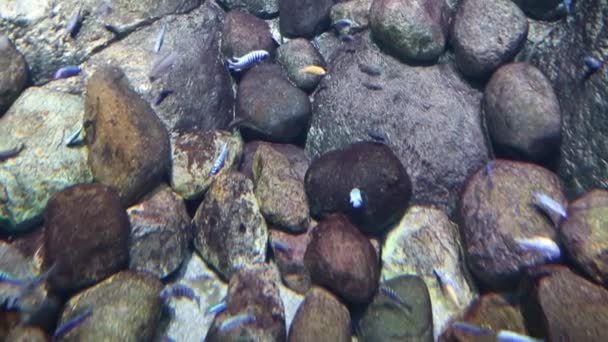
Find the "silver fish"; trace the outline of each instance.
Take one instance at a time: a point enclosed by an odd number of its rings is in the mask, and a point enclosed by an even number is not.
[[[472,324],[465,322],[455,322],[450,326],[457,329],[470,334],[476,335],[480,335],[493,334],[492,330]]]
[[[81,136],[81,135],[83,128],[81,125],[77,130],[72,133],[64,142],[65,146],[70,147],[82,145],[84,141]]]
[[[164,38],[166,28],[166,24],[163,24],[160,31],[155,44],[154,48],[154,52],[157,53],[159,52],[162,46]]]
[[[540,342],[544,341],[542,339],[538,339],[525,335],[513,332],[514,331],[504,330],[500,330],[496,335],[497,340],[501,342]]]
[[[18,145],[12,148],[4,150],[0,150],[0,161],[3,161],[12,158],[16,156],[22,151],[24,147],[24,143],[19,143]]]
[[[227,306],[227,303],[224,301],[222,301],[208,308],[206,312],[207,316],[209,314],[215,314],[220,313],[226,310]]]
[[[223,321],[219,326],[219,330],[222,331],[230,330],[237,326],[241,324],[245,324],[251,322],[255,320],[255,316],[253,310],[248,310],[247,312],[236,315],[229,318]]]
[[[232,71],[239,72],[243,70],[247,69],[271,56],[267,51],[263,50],[255,50],[248,53],[241,57],[235,57],[226,60],[228,68]]]
[[[353,188],[350,193],[350,202],[354,209],[355,208],[360,208],[363,204],[363,200],[362,195],[360,189],[356,188]]]
[[[167,54],[163,56],[164,55],[159,55],[152,63],[151,69],[148,75],[152,81],[168,71],[172,68],[177,59],[177,54],[172,51]]]
[[[541,192],[537,192],[533,194],[534,204],[550,216],[553,214],[557,214],[563,218],[567,218],[567,213],[565,208],[559,203],[548,195]]]
[[[379,289],[382,294],[383,294],[398,304],[404,307],[409,311],[411,312],[412,311],[412,307],[392,288],[386,285],[381,285]]]
[[[224,164],[229,152],[227,143],[224,143],[217,158],[215,160],[209,173],[210,176],[217,174],[220,171]]]
[[[540,252],[549,260],[555,260],[560,258],[561,252],[559,246],[551,239],[544,237],[537,236],[532,238],[518,238],[514,240],[523,250],[528,251]]]
[[[78,32],[80,28],[82,21],[82,2],[81,2],[78,10],[73,14],[68,23],[66,27],[67,30],[72,38],[74,38]]]
[[[447,297],[458,307],[460,307],[460,303],[457,296],[456,291],[457,285],[453,279],[450,275],[438,269],[433,269],[433,272],[437,278],[441,287],[443,294]]]
[[[338,30],[345,29],[343,28],[349,27],[353,25],[353,21],[349,19],[345,18],[343,18],[338,20],[333,23],[333,27]]]

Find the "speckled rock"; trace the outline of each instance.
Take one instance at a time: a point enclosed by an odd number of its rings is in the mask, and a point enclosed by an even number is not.
[[[120,68],[106,67],[95,72],[88,81],[85,108],[84,128],[86,132],[86,140],[89,147],[88,163],[96,180],[104,184],[116,187],[124,204],[131,204],[157,184],[168,173],[170,166],[170,145],[167,131],[152,109],[131,87],[127,78]]]
[[[280,30],[283,35],[290,38],[300,37],[307,38],[311,38],[326,30],[329,25],[329,15],[331,7],[333,4],[333,0],[279,0]]]
[[[16,328],[12,329],[6,338],[6,341],[17,342],[47,342],[47,336],[41,328],[33,326],[17,326]]]
[[[564,15],[566,11],[563,5],[565,1],[561,0],[513,0],[513,2],[519,5],[526,14],[534,18],[545,20],[554,20]]]
[[[6,35],[0,35],[0,118],[17,98],[25,86],[26,84],[28,73],[28,67],[23,55],[19,52],[8,38]]]
[[[426,283],[432,303],[434,335],[434,341],[441,334],[448,322],[467,308],[477,296],[477,292],[467,272],[457,225],[450,221],[444,212],[430,207],[413,206],[409,208],[397,226],[392,229],[386,237],[382,250],[382,279],[390,279],[400,275],[417,274]],[[435,269],[447,277],[456,297],[452,297],[434,271]]]
[[[255,67],[246,73],[238,86],[236,104],[236,111],[237,117],[246,119],[241,125],[244,137],[255,138],[277,142],[292,142],[299,136],[304,133],[311,116],[311,105],[306,93],[293,85],[281,75],[281,68],[277,65],[263,64]]]
[[[252,141],[245,144],[243,151],[243,155],[241,163],[239,167],[239,171],[246,175],[248,178],[253,179],[253,170],[252,172],[253,159],[259,147],[265,145],[272,147],[276,151],[284,155],[288,160],[290,164],[292,172],[296,172],[298,179],[303,181],[307,170],[310,164],[310,158],[301,147],[289,144],[277,144],[260,141]]]
[[[269,224],[276,225],[294,233],[304,232],[308,227],[310,220],[308,204],[303,182],[291,168],[289,161],[284,155],[267,145],[263,145],[258,148],[254,158],[252,168],[254,176],[255,195],[259,202],[261,211]]]
[[[313,91],[323,76],[304,72],[302,69],[307,66],[314,65],[326,68],[325,62],[322,56],[308,40],[300,38],[293,39],[286,43],[281,45],[277,50],[277,60],[283,67],[289,79],[298,87],[308,92]]]
[[[301,305],[304,300],[304,295],[298,293],[285,286],[282,282],[279,282],[279,288],[281,299],[283,303],[285,314],[285,321],[286,331],[289,332],[292,324],[295,318],[297,311]]]
[[[92,285],[127,266],[129,254],[129,237],[130,229],[128,215],[121,205],[118,193],[112,188],[97,183],[76,185],[55,194],[49,201],[45,214],[44,261],[47,268],[55,264],[55,271],[51,274],[49,279],[51,287],[58,291],[74,291]]]
[[[379,51],[366,34],[361,34],[360,39],[350,43],[357,53],[350,53],[342,49],[332,57],[328,68],[331,72],[331,78],[324,78],[314,96],[314,107],[311,125],[306,142],[306,150],[312,158],[359,140],[370,140],[369,132],[379,132],[387,137],[387,143],[402,163],[411,179],[413,188],[412,204],[432,204],[452,215],[456,212],[458,198],[467,177],[487,160],[488,152],[482,130],[480,108],[481,93],[466,83],[451,64],[426,67],[410,67]],[[379,85],[384,89],[377,91],[366,88],[364,84]],[[369,74],[373,70],[379,71],[379,75],[375,76]]]
[[[224,20],[221,46],[224,57],[229,58],[242,56],[254,50],[265,50],[273,54],[275,48],[275,44],[272,38],[268,24],[262,20],[251,14],[240,10],[233,10],[228,12]]]
[[[442,54],[445,48],[447,35],[446,24],[446,9],[444,1],[422,0],[374,0],[370,8],[369,19],[371,30],[374,37],[383,47],[390,51],[403,61],[418,62],[433,62]]]
[[[147,196],[140,203],[130,207],[127,211],[129,218],[131,229],[129,253],[129,268],[133,270],[152,273],[160,278],[164,278],[173,272],[180,266],[187,254],[190,241],[192,235],[190,221],[183,199],[170,190],[167,186],[163,185]]]
[[[172,162],[171,185],[174,191],[188,200],[201,198],[204,193],[215,179],[221,175],[229,172],[239,164],[243,148],[242,139],[237,135],[233,135],[223,131],[212,131],[189,130],[176,132],[171,135]],[[220,153],[225,142],[228,148],[228,154],[221,169],[214,175],[209,174]]]
[[[451,33],[451,42],[455,51],[456,64],[463,74],[474,77],[487,77],[497,68],[514,57],[525,42],[528,30],[528,22],[525,15],[516,4],[509,0],[486,1],[482,0],[465,0],[459,2],[458,10],[454,18]]]
[[[153,276],[148,274],[129,271],[123,271],[84,291],[72,297],[66,304],[60,319],[60,324],[65,322],[88,310],[92,312],[91,316],[65,335],[62,341],[89,341],[112,340],[129,342],[133,341],[152,340],[161,312],[161,301],[159,294],[163,284]]]
[[[468,263],[472,272],[482,283],[495,289],[512,288],[524,268],[549,262],[544,253],[523,249],[516,243],[516,239],[527,239],[537,237],[545,237],[559,243],[557,230],[551,219],[533,204],[533,193],[543,192],[565,207],[566,200],[562,192],[559,178],[548,170],[532,164],[503,160],[494,160],[491,165],[487,174],[486,168],[482,168],[471,176],[462,195],[461,215],[463,224],[461,226]]]
[[[546,341],[605,341],[606,332],[606,322],[608,322],[608,290],[578,276],[565,267],[556,267],[546,270],[540,269],[538,275],[533,278],[533,287],[524,307],[524,315],[529,328],[532,335],[546,337]]]
[[[272,249],[274,256],[283,281],[288,287],[302,294],[307,292],[311,284],[310,275],[304,264],[304,255],[310,240],[310,230],[305,234],[294,235],[275,229],[270,229],[270,235],[269,244]]]
[[[353,1],[348,1],[336,3],[331,9],[330,16],[332,23],[334,23],[341,19],[349,19],[354,23],[350,26],[345,28],[342,32],[350,34],[358,32],[369,28],[369,13],[373,0],[351,0]]]
[[[559,103],[551,84],[541,71],[526,63],[512,63],[499,68],[492,76],[485,89],[483,101],[489,134],[499,152],[518,155],[534,161],[542,161],[554,157],[559,148],[561,137],[561,117]]]
[[[187,286],[193,290],[198,299],[198,301],[187,298],[179,297],[172,297],[165,302],[165,306],[168,310],[169,315],[163,315],[159,327],[166,327],[166,329],[160,328],[157,335],[170,337],[176,341],[191,342],[198,342],[203,341],[214,319],[214,315],[205,313],[209,308],[219,303],[226,294],[227,290],[227,284],[223,283],[220,279],[205,263],[195,252],[188,261],[183,275],[174,283]]]
[[[342,46],[346,46],[346,43],[342,42],[340,38],[334,33],[336,32],[327,31],[315,37],[311,42],[319,52],[323,58],[327,63],[332,62],[333,58],[337,57],[337,52]]]
[[[380,234],[402,216],[408,204],[412,191],[410,179],[404,167],[390,148],[384,144],[369,142],[357,142],[326,153],[313,161],[305,176],[305,187],[312,215],[316,218],[321,218],[338,211],[348,213],[351,218],[365,233]],[[350,201],[350,194],[353,188],[358,188],[362,195],[363,202],[361,208],[354,208]]]
[[[231,278],[228,288],[226,310],[216,316],[205,340],[209,342],[216,341],[240,341],[244,340],[265,341],[285,341],[286,336],[284,307],[280,296],[278,283],[280,282],[277,271],[267,264],[253,264],[242,269]],[[245,322],[230,328],[222,328],[222,324],[232,317],[249,311],[253,321]]]
[[[41,222],[43,212],[48,200],[54,193],[74,184],[92,182],[92,176],[86,161],[86,148],[67,148],[63,146],[65,138],[80,126],[84,113],[83,101],[78,96],[70,95],[31,86],[20,96],[10,109],[0,120],[0,151],[23,144],[23,149],[16,157],[0,162],[0,230],[7,232],[24,232]]]
[[[565,247],[569,254],[580,267],[595,281],[601,284],[608,285],[608,256],[605,252],[608,248],[608,236],[607,232],[608,222],[608,191],[601,189],[597,189],[589,192],[570,204],[568,208],[569,217],[564,221],[560,227],[560,236]]]
[[[305,253],[304,260],[306,267],[310,273],[312,284],[323,286],[349,302],[358,303],[365,303],[370,299],[378,287],[379,269],[378,260],[373,247],[367,238],[342,214],[334,214],[319,223],[311,232],[311,240]]]
[[[309,342],[324,341],[347,342],[351,341],[350,332],[351,321],[350,314],[346,306],[340,302],[337,298],[328,291],[319,287],[312,287],[297,311],[289,333],[288,341],[296,341]]]
[[[414,275],[404,275],[387,281],[380,285],[390,288],[402,299],[404,303],[399,303],[382,292],[377,293],[372,302],[367,308],[359,323],[359,330],[358,337],[360,341],[433,341],[433,323],[430,297],[425,283],[421,278]]]
[[[245,9],[250,13],[260,18],[267,19],[273,18],[278,15],[279,9],[279,0],[218,0],[218,3],[230,10],[237,9]]]
[[[228,279],[246,264],[265,261],[268,236],[267,226],[253,192],[253,183],[242,174],[237,172],[231,172],[217,178],[209,190],[193,218],[194,230],[194,245],[205,261],[218,271],[224,279]]]

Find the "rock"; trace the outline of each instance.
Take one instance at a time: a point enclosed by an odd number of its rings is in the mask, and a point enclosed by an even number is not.
[[[525,13],[531,17],[538,19],[545,20],[553,20],[557,19],[565,14],[567,11],[559,6],[564,4],[564,0],[513,0],[513,2],[519,5]]]
[[[129,236],[130,232],[129,219],[126,211],[122,208],[118,194],[115,189],[97,183],[76,185],[57,193],[50,199],[45,213],[44,262],[47,269],[54,265],[55,269],[48,279],[53,290],[62,292],[79,290],[92,285],[127,266],[129,255]]]
[[[279,282],[279,287],[281,299],[284,307],[285,315],[285,321],[286,331],[289,332],[297,311],[304,300],[304,296],[298,293],[293,291],[287,287],[281,282]]]
[[[70,341],[80,341],[84,340],[93,341],[108,340],[131,341],[152,340],[161,310],[161,301],[159,294],[163,285],[153,276],[148,274],[129,271],[123,271],[94,286],[87,289],[71,298],[65,305],[59,325],[91,309],[91,316],[65,335],[63,340]]]
[[[326,153],[313,161],[307,172],[305,179],[305,187],[310,207],[311,215],[316,218],[323,218],[335,212],[341,212],[348,213],[361,230],[367,233],[380,234],[393,223],[401,217],[407,207],[412,191],[410,179],[404,167],[390,148],[384,144],[369,142],[357,142]],[[362,195],[363,202],[360,208],[354,208],[350,200],[350,193],[355,188],[359,189]]]
[[[267,264],[254,264],[242,269],[231,278],[228,288],[226,310],[216,316],[205,340],[209,342],[216,341],[240,341],[244,340],[267,341],[285,341],[286,332],[285,327],[285,315],[282,301],[279,292],[279,281],[277,272]],[[249,312],[254,321],[244,322],[232,328],[220,328],[230,317]]]
[[[425,283],[421,278],[414,275],[404,275],[387,281],[382,285],[393,290],[404,302],[400,304],[381,292],[376,295],[359,322],[359,331],[358,338],[363,341],[433,341],[433,322],[430,297]]]
[[[241,8],[246,10],[250,13],[260,18],[269,19],[277,16],[279,11],[279,0],[218,0],[218,3],[224,7],[232,11],[232,10]]]
[[[38,327],[30,326],[18,326],[12,329],[6,338],[6,341],[21,342],[47,342],[47,337],[42,329]]]
[[[209,308],[219,303],[226,294],[227,290],[227,286],[205,263],[196,253],[192,253],[191,257],[187,262],[183,276],[178,279],[175,284],[185,285],[193,290],[198,299],[198,302],[187,298],[171,297],[165,304],[165,306],[171,314],[162,317],[160,326],[166,326],[166,330],[157,332],[157,335],[163,335],[172,338],[177,341],[192,342],[200,342],[204,339],[214,318],[214,315],[205,313]]]
[[[20,325],[20,320],[19,313],[15,311],[0,310],[0,338],[4,341],[11,331],[16,328]]]
[[[150,106],[132,89],[126,76],[118,67],[106,67],[95,72],[88,81],[85,108],[84,128],[86,132],[86,139],[89,149],[88,163],[96,180],[104,184],[116,187],[124,204],[131,204],[157,184],[170,168],[170,145],[167,131]]]
[[[0,118],[17,98],[26,85],[28,74],[28,66],[23,55],[19,52],[8,38],[6,35],[0,35],[0,116]]]
[[[311,105],[306,93],[293,85],[281,75],[281,69],[278,65],[263,64],[255,67],[246,73],[238,86],[236,104],[237,117],[246,119],[240,126],[244,126],[243,133],[245,137],[257,137],[276,142],[292,142],[304,133],[311,116]]]
[[[346,306],[340,302],[337,298],[328,291],[319,287],[312,287],[307,293],[305,299],[298,309],[290,330],[289,331],[288,341],[298,341],[307,342],[326,341],[347,342],[351,341],[350,332],[351,321],[350,314]]]
[[[254,50],[265,50],[273,54],[275,47],[275,43],[272,38],[268,24],[255,16],[246,12],[239,10],[233,10],[228,12],[224,20],[222,36],[222,42],[221,46],[223,55],[227,58],[242,56]]]
[[[445,48],[447,35],[446,24],[446,7],[443,1],[438,2],[430,0],[374,0],[370,8],[369,19],[371,31],[375,40],[401,60],[418,63],[433,62],[442,54]]]
[[[329,15],[331,7],[333,4],[333,0],[279,0],[279,7],[280,29],[282,35],[291,38],[301,37],[304,38],[312,38],[326,30],[329,25]]]
[[[337,3],[332,6],[330,13],[331,22],[334,23],[341,19],[345,18],[350,19],[354,24],[344,29],[343,32],[350,34],[365,30],[365,29],[369,28],[369,18],[370,8],[374,0],[354,0]]]
[[[453,20],[451,39],[456,59],[456,65],[463,74],[473,77],[487,77],[502,64],[512,59],[523,45],[526,39],[528,28],[528,22],[526,16],[512,1],[504,0],[488,2],[481,0],[466,0],[460,2],[457,12]]]
[[[489,174],[483,167],[471,176],[462,195],[461,215],[463,224],[461,226],[468,263],[471,271],[483,284],[494,289],[508,289],[513,287],[523,269],[551,261],[544,253],[530,250],[524,250],[515,240],[542,237],[550,239],[559,244],[556,228],[551,220],[533,204],[533,193],[543,192],[565,207],[566,200],[562,192],[559,178],[548,170],[532,164],[503,160],[494,160],[491,165]]]
[[[186,256],[192,235],[190,221],[183,199],[174,193],[166,186],[162,186],[148,195],[141,203],[130,207],[127,211],[129,218],[131,229],[129,253],[129,268],[136,271],[149,272],[160,278],[164,278],[173,272],[179,267]]]
[[[267,145],[263,145],[258,148],[254,158],[252,169],[254,175],[255,195],[259,202],[261,211],[269,224],[279,226],[293,233],[300,233],[307,230],[310,220],[308,204],[303,182],[291,169],[289,161],[284,155]]]
[[[7,32],[10,38],[24,55],[30,68],[33,83],[38,85],[46,82],[52,78],[55,71],[61,67],[68,65],[78,65],[112,42],[148,25],[156,19],[168,14],[188,13],[201,4],[201,0],[156,1],[150,0],[135,2],[126,0],[114,1],[105,0],[101,1],[83,2],[79,0],[66,0],[59,3],[48,1],[36,1],[20,2],[18,6],[11,2],[0,2],[0,11],[3,15],[0,21],[0,32]],[[69,21],[80,9],[84,18],[76,35],[72,38],[66,28]]]
[[[188,200],[199,199],[219,175],[227,173],[239,164],[243,148],[242,139],[237,135],[233,135],[223,131],[212,131],[188,130],[173,133],[171,137],[172,143],[172,162],[171,185],[175,192]],[[222,168],[214,175],[209,175],[220,154],[224,144],[227,144],[228,153]]]
[[[78,96],[70,95],[35,87],[31,87],[24,91],[11,108],[0,120],[0,150],[10,149],[23,144],[23,148],[16,157],[0,162],[0,192],[3,198],[0,202],[0,230],[7,232],[25,232],[41,222],[44,209],[48,200],[53,194],[74,184],[91,182],[93,178],[86,162],[86,148],[67,148],[63,146],[65,138],[79,127],[84,114],[83,102]]]
[[[311,240],[305,253],[304,258],[305,265],[309,272],[313,284],[326,287],[350,303],[367,303],[378,287],[379,267],[376,254],[369,240],[351,223],[347,217],[341,214],[334,214],[319,223],[312,231]]]
[[[332,57],[328,69],[332,71],[331,78],[325,78],[314,96],[314,106],[311,126],[307,136],[306,151],[313,157],[359,140],[370,140],[369,132],[376,132],[387,136],[387,142],[406,169],[413,186],[412,204],[431,204],[453,215],[466,178],[486,161],[488,153],[484,135],[481,129],[480,108],[481,93],[465,83],[450,64],[426,67],[410,67],[380,52],[370,41],[368,35],[361,35],[361,40],[350,43],[357,53],[341,50]],[[379,85],[384,88],[378,92],[362,86],[363,82]],[[378,76],[369,75],[375,71],[379,72]]]
[[[561,137],[561,117],[559,103],[550,83],[542,73],[532,65],[525,63],[514,63],[503,66],[494,73],[487,85],[484,94],[484,106],[489,134],[499,152],[521,155],[526,159],[534,161],[544,161],[554,157],[559,148]]]
[[[608,291],[600,286],[594,284],[576,275],[564,267],[555,267],[551,270],[541,270],[539,274],[531,280],[533,285],[530,295],[524,305],[524,315],[531,334],[535,336],[544,336],[549,341],[601,341],[605,340],[606,323],[608,319]]]
[[[253,193],[253,183],[242,174],[237,172],[231,172],[217,178],[209,190],[193,218],[194,230],[194,246],[208,264],[218,271],[224,279],[228,279],[246,264],[265,261],[268,232],[266,223],[260,211],[259,204]]]
[[[319,52],[323,58],[327,63],[331,62],[338,55],[337,52],[344,44],[341,41],[339,37],[333,32],[324,32],[314,38],[311,42],[313,45]]]
[[[560,236],[565,248],[574,261],[595,281],[601,284],[608,285],[608,256],[604,251],[608,249],[608,236],[605,234],[608,217],[608,191],[601,189],[596,189],[590,191],[570,204],[568,208],[568,218],[564,221],[560,227]]]
[[[304,180],[305,174],[310,164],[310,159],[302,148],[291,144],[276,144],[260,141],[252,141],[245,144],[243,152],[243,157],[239,169],[239,171],[246,175],[248,178],[253,179],[253,170],[252,172],[253,159],[259,147],[266,145],[284,155],[289,161],[291,167],[291,171],[296,173],[299,180]]]
[[[277,60],[283,67],[289,79],[298,87],[308,92],[313,91],[324,75],[319,75],[303,72],[302,69],[307,66],[314,65],[326,68],[325,62],[322,56],[308,40],[300,38],[293,39],[286,43],[281,45],[277,50]]]
[[[436,340],[446,326],[455,316],[459,316],[477,297],[477,292],[474,285],[466,272],[466,264],[461,252],[460,234],[457,225],[450,221],[445,213],[436,208],[415,206],[410,207],[397,226],[390,231],[386,237],[382,250],[382,279],[390,279],[400,275],[415,274],[426,283],[432,304],[433,318],[433,339]],[[448,285],[453,289],[454,298],[436,274],[434,270],[446,275],[452,283]]]
[[[269,244],[273,251],[274,257],[281,275],[283,281],[288,287],[301,294],[305,294],[309,289],[311,284],[310,275],[304,264],[304,255],[310,240],[311,235],[307,232],[306,234],[293,235],[276,229],[271,229]]]

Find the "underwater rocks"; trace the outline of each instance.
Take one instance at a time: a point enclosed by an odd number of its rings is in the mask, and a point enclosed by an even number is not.
[[[313,161],[308,170],[305,179],[305,187],[312,216],[318,218],[326,217],[335,212],[347,213],[359,227],[365,233],[379,234],[402,216],[408,204],[412,191],[410,179],[404,167],[389,146],[383,144],[370,142],[357,142],[326,153]],[[353,207],[351,200],[351,193],[354,188],[359,189],[363,201],[359,208]]]
[[[26,84],[28,73],[28,67],[23,55],[17,50],[8,37],[4,35],[0,35],[0,118],[6,112],[12,103],[16,100]]]
[[[533,161],[545,161],[555,156],[561,140],[561,116],[559,103],[551,84],[541,71],[527,63],[512,63],[501,67],[492,76],[485,89],[483,102],[489,134],[497,149],[503,152],[522,156]]]
[[[309,342],[324,341],[347,342],[351,341],[351,323],[350,314],[346,306],[327,290],[315,286],[308,291],[304,300],[298,309],[296,315],[289,331],[288,341],[295,342]]]
[[[42,216],[48,200],[53,194],[74,184],[92,182],[92,176],[86,161],[86,148],[69,148],[65,146],[65,139],[81,125],[84,112],[82,99],[76,96],[36,87],[31,87],[24,91],[0,121],[0,150],[22,147],[18,154],[0,162],[0,198],[0,230],[7,232],[23,232],[32,228],[42,221]]]
[[[268,230],[257,200],[254,195],[253,183],[242,174],[238,172],[230,172],[216,179],[205,196],[193,219],[194,231],[194,246],[206,262],[220,273],[224,279],[229,279],[232,275],[246,264],[265,261],[268,236]]]
[[[130,228],[128,215],[121,205],[118,194],[115,189],[96,183],[75,185],[55,194],[49,201],[45,213],[44,262],[47,269],[54,265],[56,269],[49,277],[50,284],[53,289],[62,292],[78,290],[93,284],[124,268],[128,265]]]
[[[222,42],[221,46],[223,55],[227,58],[240,57],[254,50],[265,50],[272,54],[275,48],[275,44],[272,38],[268,24],[262,20],[249,13],[239,10],[232,10],[226,14],[223,24],[222,38]]]
[[[308,40],[300,38],[293,39],[282,45],[277,49],[277,62],[282,66],[290,80],[298,87],[308,92],[313,91],[324,76],[305,72],[302,69],[307,66],[312,65],[319,66],[325,68],[325,62],[322,56]]]
[[[462,229],[464,240],[464,245],[470,270],[483,284],[495,289],[503,289],[512,288],[525,268],[556,260],[555,255],[547,255],[544,251],[524,248],[518,241],[539,238],[545,238],[559,245],[557,229],[554,222],[559,222],[559,218],[543,213],[534,203],[535,194],[544,193],[563,206],[567,203],[562,191],[559,178],[548,170],[536,165],[520,162],[501,160],[493,160],[488,168],[482,168],[472,175],[467,184],[462,195],[461,204]]]
[[[306,153],[302,148],[295,145],[287,144],[278,144],[261,141],[252,141],[245,144],[242,161],[239,167],[239,171],[246,175],[248,178],[253,179],[253,173],[252,168],[253,160],[258,148],[261,146],[269,146],[276,151],[284,155],[290,163],[291,171],[297,175],[297,178],[303,181],[307,170],[310,164],[310,159]]]
[[[341,32],[352,34],[369,28],[369,18],[370,8],[374,0],[349,0],[351,1],[338,2],[331,7],[330,16],[332,23],[336,23],[338,20],[346,18],[353,22],[351,26],[344,28]]]
[[[277,16],[279,12],[279,4],[280,0],[218,0],[217,3],[228,9],[230,14],[234,9],[243,9],[259,18],[265,19],[269,19]]]
[[[281,34],[287,37],[292,38],[300,37],[305,38],[312,38],[326,30],[329,25],[329,15],[331,7],[334,2],[331,0],[279,0],[279,22]]]
[[[434,62],[444,52],[447,36],[446,7],[444,1],[420,0],[374,0],[370,8],[369,19],[371,31],[374,38],[380,45],[396,55],[400,60],[408,62]]]
[[[47,336],[41,328],[32,326],[18,326],[12,329],[4,341],[21,342],[44,342],[48,341]]]
[[[547,20],[554,20],[567,13],[568,10],[562,7],[564,4],[568,3],[572,6],[572,1],[556,0],[513,0],[525,13],[531,17],[536,19]]]
[[[86,132],[86,140],[89,147],[88,163],[96,180],[104,184],[116,187],[124,204],[131,204],[160,182],[161,178],[166,175],[170,167],[170,145],[167,131],[148,103],[143,100],[131,87],[125,74],[118,67],[104,67],[94,73],[88,81],[85,108],[84,128]]]
[[[459,2],[458,8],[453,20],[453,25],[451,35],[451,42],[454,48],[456,65],[465,75],[475,77],[487,77],[503,63],[512,59],[521,48],[525,42],[528,30],[528,21],[524,13],[510,0],[489,1],[479,0],[465,0]]]
[[[274,259],[277,265],[284,283],[290,288],[302,294],[306,294],[311,284],[310,276],[304,264],[304,256],[311,237],[310,230],[304,234],[294,235],[275,229],[270,229],[270,235],[269,244],[273,251]]]
[[[329,289],[339,296],[352,303],[366,303],[377,289],[380,269],[376,252],[368,239],[352,224],[348,218],[342,214],[334,214],[320,222],[311,232],[311,239],[304,256],[304,262],[309,272],[313,284],[323,286]]]

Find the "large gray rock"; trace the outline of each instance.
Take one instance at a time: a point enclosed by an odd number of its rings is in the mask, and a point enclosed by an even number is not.
[[[444,65],[421,68],[404,65],[395,59],[380,52],[370,42],[368,37],[364,35],[361,42],[353,42],[356,53],[339,51],[330,63],[331,77],[322,81],[315,95],[312,121],[306,144],[307,151],[314,157],[357,140],[369,140],[368,131],[381,132],[388,137],[388,144],[403,164],[413,183],[413,203],[433,204],[452,213],[466,177],[487,160],[487,149],[480,121],[480,105],[481,93],[465,83],[450,65]],[[384,88],[379,91],[367,89],[362,82],[380,85]],[[380,68],[381,74],[375,77],[364,72],[370,68]]]
[[[17,98],[25,86],[26,84],[28,73],[28,67],[24,57],[15,47],[6,35],[0,35],[0,118],[10,106]]]
[[[311,38],[326,30],[329,24],[329,15],[331,7],[333,4],[333,0],[279,0],[280,26],[281,33],[287,37],[293,38],[298,37]]]
[[[279,0],[218,0],[217,2],[230,10],[237,9],[245,9],[250,13],[260,18],[267,19],[277,16],[279,12]]]
[[[23,148],[17,156],[0,162],[0,230],[7,232],[14,232],[27,230],[41,221],[43,212],[48,200],[53,194],[74,184],[92,182],[92,175],[86,161],[87,155],[87,148],[67,148],[64,144],[64,139],[81,125],[84,114],[83,100],[79,97],[41,88],[33,87],[27,89],[0,120],[0,150],[10,149],[23,144]]]

